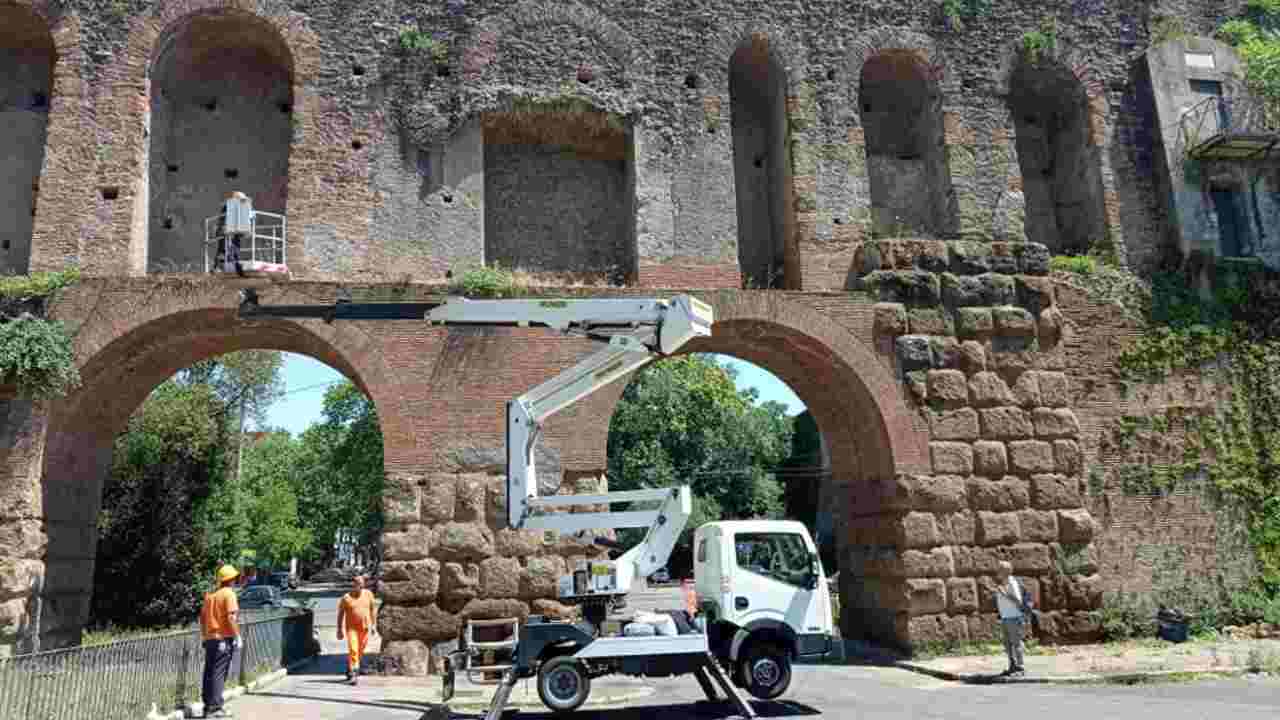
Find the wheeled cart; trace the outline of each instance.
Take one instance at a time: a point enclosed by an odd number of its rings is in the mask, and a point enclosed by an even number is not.
[[[707,636],[699,633],[669,636],[621,637],[595,637],[590,625],[551,621],[532,615],[507,648],[512,652],[512,663],[506,666],[473,666],[472,659],[499,649],[494,642],[464,644],[447,658],[444,679],[443,702],[447,703],[453,696],[457,673],[502,673],[484,720],[496,720],[501,717],[516,682],[535,677],[539,696],[550,710],[561,713],[572,712],[588,700],[592,678],[614,674],[622,674],[640,677],[669,677],[692,674],[711,702],[729,701],[742,717],[753,718],[758,716],[739,689],[729,680],[709,646]]]

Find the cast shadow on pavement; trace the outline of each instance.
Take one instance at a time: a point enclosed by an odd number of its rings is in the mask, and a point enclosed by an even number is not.
[[[651,720],[655,717],[672,719],[722,720],[741,717],[730,703],[701,700],[694,702],[665,705],[650,705],[627,708],[580,710],[573,713],[574,720]],[[790,701],[750,701],[759,718],[796,717],[822,715],[821,711],[806,705]],[[549,711],[539,712],[510,709],[503,714],[504,720],[517,716],[522,720],[559,720],[562,716],[554,714]],[[483,712],[469,713],[451,712],[446,720],[476,720],[484,716]],[[423,719],[445,720],[444,716],[438,712],[427,712]]]
[[[315,656],[310,662],[289,672],[289,676],[310,676],[315,675],[344,676],[347,668],[347,658],[345,654],[332,653]],[[339,682],[344,682],[340,678]]]

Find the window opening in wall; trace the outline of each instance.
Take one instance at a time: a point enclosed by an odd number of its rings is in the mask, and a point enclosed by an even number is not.
[[[0,245],[6,251],[0,257],[0,275],[25,274],[29,269],[38,185],[45,156],[50,97],[53,91],[53,71],[56,53],[46,22],[21,5],[0,4]]]
[[[289,155],[292,138],[292,58],[279,33],[267,23],[242,14],[199,14],[171,28],[151,71],[150,157],[155,158],[150,166],[148,212],[148,255],[151,272],[202,272],[205,268],[205,220],[218,214],[230,192],[244,193],[262,212],[284,215],[287,206]]]
[[[862,125],[865,132],[868,175],[874,235],[881,237],[909,235],[944,236],[950,224],[950,180],[946,165],[940,92],[928,74],[923,59],[912,51],[893,50],[878,53],[865,63],[858,81]]]
[[[109,186],[111,187],[105,187],[101,189],[101,195],[104,200],[113,201],[119,198],[119,187]]]
[[[1216,69],[1215,56],[1211,53],[1187,52],[1184,55],[1184,61],[1187,67],[1201,68],[1206,69]]]
[[[792,168],[786,110],[787,80],[785,68],[773,52],[767,36],[756,34],[738,48],[729,60],[729,80],[738,238],[738,259],[744,285],[750,288],[800,288],[798,249],[796,245]]]
[[[1046,244],[1053,253],[1072,254],[1086,253],[1096,242],[1105,240],[1106,229],[1098,148],[1090,144],[1089,102],[1083,86],[1070,70],[1060,65],[1020,64],[1014,71],[1010,81],[1009,107],[1013,120],[1025,211],[1024,227],[1028,241]]]
[[[484,240],[486,265],[538,273],[583,275],[616,284],[631,282],[636,276],[634,147],[630,125],[620,116],[574,105],[521,101],[507,111],[487,113],[482,117],[484,152]]]
[[[1235,188],[1224,186],[1212,186],[1210,192],[1218,227],[1218,254],[1222,257],[1242,257],[1247,243],[1248,226],[1248,217],[1243,204],[1243,194]]]

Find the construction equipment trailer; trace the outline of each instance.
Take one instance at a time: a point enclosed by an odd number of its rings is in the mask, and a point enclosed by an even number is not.
[[[584,623],[532,615],[522,624],[515,620],[472,620],[460,633],[459,648],[446,659],[444,702],[452,697],[457,674],[500,676],[485,720],[499,718],[517,681],[536,677],[540,699],[553,712],[572,712],[588,700],[591,679],[617,673],[649,678],[692,674],[711,701],[719,701],[717,687],[745,718],[757,715],[740,690],[762,699],[776,698],[789,688],[792,660],[825,656],[831,651],[833,622],[830,593],[814,541],[799,522],[756,520],[706,523],[695,531],[695,575],[699,621],[670,628],[606,622],[610,611],[622,603],[635,582],[665,565],[693,509],[689,486],[581,495],[538,496],[534,451],[543,422],[556,412],[661,357],[673,354],[695,338],[710,335],[715,311],[689,294],[663,299],[522,299],[476,300],[454,297],[438,303],[355,303],[344,299],[328,305],[260,305],[256,290],[243,289],[240,317],[338,320],[417,319],[434,325],[542,327],[603,342],[603,347],[574,366],[507,403],[506,411],[507,518],[510,528],[581,535],[597,529],[647,528],[645,539],[613,560],[580,561],[558,584],[558,600],[581,608]],[[477,634],[503,623],[511,624],[511,638],[478,640]],[[628,509],[571,513],[565,509],[626,503]],[[502,665],[483,662],[497,651],[509,656]],[[597,544],[616,548],[615,542],[596,537]],[[620,631],[610,636],[609,625],[618,625]]]

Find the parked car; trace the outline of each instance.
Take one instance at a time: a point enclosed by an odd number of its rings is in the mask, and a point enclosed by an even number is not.
[[[281,608],[286,607],[282,591],[273,585],[262,584],[245,588],[238,594],[239,607],[243,609],[267,608]]]
[[[654,572],[649,578],[650,582],[657,584],[671,583],[671,577],[667,568],[663,567]]]
[[[296,578],[289,572],[276,572],[271,574],[268,580],[268,584],[278,588],[283,591],[296,588],[297,584]]]

